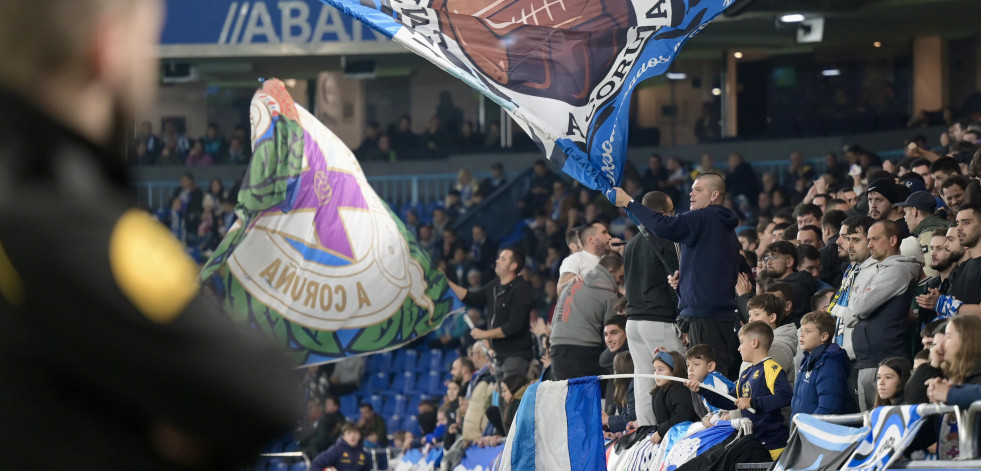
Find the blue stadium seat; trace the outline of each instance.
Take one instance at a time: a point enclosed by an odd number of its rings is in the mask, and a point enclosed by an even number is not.
[[[289,467],[283,460],[279,459],[273,459],[268,469],[270,471],[288,471]]]
[[[368,392],[372,393],[376,393],[384,391],[390,389],[389,376],[386,372],[379,372],[372,376],[371,384]]]
[[[298,461],[293,464],[289,469],[289,471],[307,471],[308,469],[307,465],[306,463],[302,461]]]
[[[400,416],[396,415],[390,415],[386,420],[386,427],[388,433],[394,433],[400,430],[401,420]]]
[[[386,394],[384,397],[383,404],[381,409],[378,413],[383,416],[387,416],[394,415],[395,397]]]
[[[405,373],[395,375],[390,388],[387,388],[386,393],[391,394],[396,394],[403,393],[405,389],[406,385],[406,374],[411,374],[411,372],[403,372]]]
[[[412,349],[404,349],[405,354],[404,363],[401,370],[408,371],[414,371],[418,363],[419,357],[419,351]]]
[[[426,393],[433,396],[444,396],[446,393],[446,388],[444,382],[442,381],[443,375],[436,371],[430,371],[427,376]]]
[[[401,423],[401,429],[408,431],[412,433],[417,436],[421,435],[421,431],[418,426],[417,415],[409,415],[402,418]]]
[[[366,373],[370,374],[378,372],[387,372],[389,367],[392,363],[394,355],[390,352],[383,352],[369,356],[366,367]]]
[[[348,418],[352,417],[356,417],[359,413],[358,408],[358,400],[356,396],[352,395],[346,395],[344,396],[340,396],[340,407],[339,407],[341,414]]]
[[[407,401],[407,396],[402,394],[398,394],[388,400],[392,403],[392,415],[404,415],[406,411]]]
[[[415,371],[421,373],[426,373],[429,369],[429,365],[431,357],[431,351],[427,350],[421,353],[415,366]]]
[[[380,414],[383,408],[383,396],[379,394],[372,394],[369,399],[368,402],[376,412]]]
[[[417,376],[414,372],[406,371],[400,375],[403,378],[402,387],[397,389],[393,387],[394,393],[409,394],[419,392],[417,389]]]
[[[429,352],[430,355],[428,365],[425,367],[430,371],[441,371],[442,369],[443,354],[442,350],[434,349]]]

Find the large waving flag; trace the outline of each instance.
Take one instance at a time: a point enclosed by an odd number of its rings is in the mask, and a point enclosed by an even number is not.
[[[665,72],[685,41],[731,4],[731,0],[322,0],[374,28],[475,88],[504,108],[562,170],[594,190],[606,190],[619,184],[626,155],[630,95],[639,82]]]
[[[239,193],[236,210],[239,220],[207,263],[201,277],[224,291],[226,311],[237,321],[267,333],[295,355],[298,364],[313,364],[397,348],[438,328],[458,300],[413,237],[373,191],[351,151],[310,113],[295,104],[280,80],[268,80],[255,96],[250,109],[254,153]]]
[[[529,386],[522,398],[506,440],[499,471],[546,469],[553,470],[604,471],[606,466],[601,414],[601,394],[598,377],[592,376],[559,381],[538,382]]]
[[[918,411],[918,405],[906,405],[902,406],[884,406],[874,409],[871,414],[869,431],[855,450],[845,466],[840,469],[844,471],[874,471],[887,469],[892,463],[899,459],[905,449],[914,438],[917,432],[924,422],[924,418]]]
[[[839,470],[869,431],[869,427],[854,428],[825,422],[807,414],[798,414],[793,419],[796,429],[778,460],[770,470],[775,471],[785,471],[800,470],[826,471]]]
[[[668,471],[673,471],[690,460],[735,435],[736,431],[729,421],[719,421],[716,425],[696,432],[682,439],[672,446],[663,462],[661,469]]]

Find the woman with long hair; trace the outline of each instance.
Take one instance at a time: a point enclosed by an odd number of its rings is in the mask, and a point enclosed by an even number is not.
[[[904,386],[908,381],[911,374],[912,367],[907,359],[902,357],[892,357],[882,360],[879,364],[876,376],[876,397],[874,403],[874,407],[900,404],[904,404]]]
[[[613,434],[625,432],[628,423],[637,419],[635,410],[634,389],[634,382],[632,378],[622,378],[614,380],[614,391],[613,400],[616,410],[616,415],[609,416],[603,411],[603,419],[604,431]],[[614,374],[634,374],[634,365],[629,351],[622,351],[615,356],[613,363]]]
[[[962,315],[951,318],[947,325],[944,340],[944,360],[941,366],[945,379],[936,379],[930,380],[927,392],[931,402],[943,402],[963,408],[969,407],[972,402],[981,399],[981,342],[976,341],[981,337],[981,318],[969,315]]]

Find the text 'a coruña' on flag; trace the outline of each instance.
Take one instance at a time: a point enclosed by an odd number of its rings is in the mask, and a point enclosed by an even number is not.
[[[504,108],[558,167],[590,188],[605,191],[619,184],[626,156],[630,97],[638,82],[665,72],[685,41],[696,34],[734,0],[529,0],[507,1],[483,0],[320,0],[360,20],[477,89]]]
[[[236,213],[238,220],[206,265],[201,276],[224,296],[226,310],[234,320],[261,330],[294,354],[298,364],[315,364],[397,348],[436,329],[459,302],[417,241],[371,188],[351,151],[310,113],[295,104],[281,81],[268,79],[254,97],[250,108],[254,153],[239,193]]]

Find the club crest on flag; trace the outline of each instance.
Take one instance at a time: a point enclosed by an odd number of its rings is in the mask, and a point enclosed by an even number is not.
[[[238,312],[245,321],[284,339],[289,347],[311,362],[394,348],[439,326],[455,299],[440,272],[433,269],[427,256],[369,185],[353,153],[311,114],[295,104],[280,81],[270,79],[254,97],[251,110],[254,155],[239,195],[239,224],[231,230],[202,273],[204,280],[224,269],[229,311]]]

